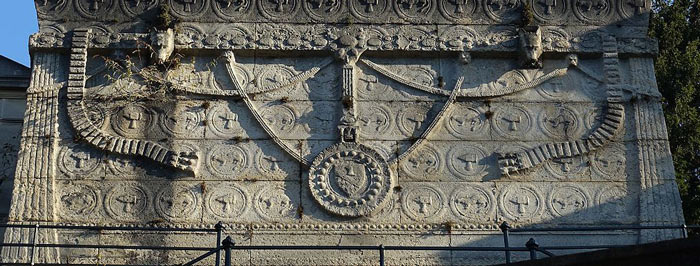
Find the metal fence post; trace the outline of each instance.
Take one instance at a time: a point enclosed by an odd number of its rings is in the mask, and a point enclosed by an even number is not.
[[[227,237],[227,238],[223,240],[222,244],[225,251],[225,258],[224,265],[227,266],[231,266],[231,249],[234,244],[234,243],[230,236]]]
[[[682,229],[683,238],[688,238],[688,236],[687,225],[685,224],[683,224]]]
[[[223,225],[221,221],[219,221],[215,226],[215,227],[217,234],[216,247],[219,248],[221,244],[221,237],[222,233]],[[220,250],[217,250],[216,255],[216,261],[215,265],[218,266],[220,266],[221,257]]]
[[[384,266],[385,264],[385,250],[383,245],[379,245],[379,253],[380,257],[379,258],[380,262],[380,266]]]
[[[32,266],[35,265],[35,251],[37,243],[38,233],[38,232],[40,225],[36,223],[33,235],[32,246],[30,254],[31,258],[29,259],[31,260],[30,263]]]
[[[508,223],[504,221],[499,227],[503,233],[504,240],[505,254],[506,264],[510,264],[511,262],[511,253],[509,249],[509,229],[511,228]]]
[[[537,255],[536,251],[539,246],[535,239],[534,238],[530,238],[528,242],[526,244],[526,248],[529,250],[530,254],[530,258],[531,260],[535,260],[537,259]]]

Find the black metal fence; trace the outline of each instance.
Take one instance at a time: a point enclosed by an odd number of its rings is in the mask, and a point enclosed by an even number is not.
[[[503,246],[495,247],[452,247],[430,246],[300,246],[271,245],[267,246],[237,246],[229,236],[222,240],[223,224],[219,222],[212,228],[170,228],[127,226],[82,226],[37,224],[31,225],[0,224],[0,228],[16,228],[33,229],[32,243],[0,243],[0,247],[19,247],[30,248],[29,261],[22,263],[4,263],[0,257],[1,265],[65,265],[63,264],[35,263],[35,251],[39,248],[88,249],[156,250],[177,251],[200,251],[206,253],[188,262],[179,265],[193,265],[215,255],[215,265],[220,266],[223,252],[223,262],[224,266],[230,266],[232,262],[232,250],[332,250],[336,251],[363,250],[377,251],[379,255],[379,265],[385,265],[386,260],[385,251],[460,251],[483,252],[504,252],[504,261],[507,265],[512,261],[512,252],[527,252],[532,260],[536,259],[539,253],[551,257],[556,255],[550,251],[557,250],[591,250],[626,247],[631,245],[588,245],[566,246],[540,246],[534,238],[530,238],[523,246],[517,247],[511,246],[511,233],[553,232],[594,232],[636,230],[680,230],[683,237],[688,237],[688,229],[699,229],[700,225],[629,225],[607,226],[563,227],[537,228],[512,228],[505,222],[499,226],[503,236]],[[37,238],[40,229],[96,230],[101,232],[108,231],[140,231],[163,232],[199,232],[216,233],[216,243],[210,247],[190,247],[159,246],[105,245],[62,244],[54,243],[38,243]]]

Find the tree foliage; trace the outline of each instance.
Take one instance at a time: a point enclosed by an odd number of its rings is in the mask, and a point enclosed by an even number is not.
[[[660,52],[655,63],[657,82],[660,91],[663,96],[663,106],[669,134],[670,145],[674,160],[677,181],[679,185],[686,222],[690,224],[700,224],[700,12],[698,0],[654,0],[649,34],[659,41]]]

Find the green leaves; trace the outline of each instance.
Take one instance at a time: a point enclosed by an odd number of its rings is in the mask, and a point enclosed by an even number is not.
[[[697,0],[655,0],[649,34],[659,41],[660,53],[655,63],[656,70],[657,84],[663,97],[663,104],[669,135],[670,145],[674,158],[674,165],[682,199],[686,223],[691,224],[700,224],[700,12]]]

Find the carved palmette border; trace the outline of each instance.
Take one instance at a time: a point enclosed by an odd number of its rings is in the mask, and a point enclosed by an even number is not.
[[[376,23],[381,22],[431,24],[458,23],[463,24],[506,24],[520,22],[522,15],[522,3],[526,2],[535,10],[538,2],[533,0],[519,1],[512,6],[502,6],[503,12],[494,12],[490,7],[492,2],[488,0],[478,0],[468,1],[461,15],[450,12],[455,8],[450,0],[426,0],[423,12],[407,11],[400,0],[381,0],[377,2],[386,7],[371,14],[363,14],[357,9],[365,9],[363,2],[358,0],[339,0],[338,9],[332,12],[319,12],[305,5],[311,4],[304,0],[293,0],[285,1],[281,11],[266,10],[263,6],[267,0],[251,0],[238,12],[225,12],[226,8],[222,8],[218,0],[199,0],[189,13],[181,8],[176,0],[160,0],[153,4],[148,1],[139,2],[145,7],[134,8],[130,0],[110,0],[97,10],[84,10],[77,2],[82,0],[51,0],[49,5],[43,6],[42,1],[36,0],[38,17],[45,20],[84,22],[89,21],[106,21],[114,19],[146,20],[148,16],[157,11],[158,3],[169,5],[168,12],[182,21],[200,22],[223,21],[308,23],[312,22],[329,23]],[[647,0],[640,6],[640,14],[627,0],[604,0],[599,6],[604,9],[594,16],[583,14],[582,0],[560,0],[549,14],[545,14],[539,9],[530,12],[535,20],[546,25],[598,25],[614,23],[629,25],[647,25],[651,3]],[[415,9],[422,8],[416,4]]]

